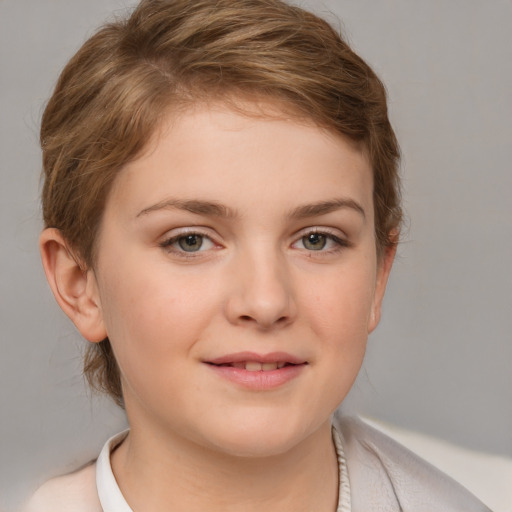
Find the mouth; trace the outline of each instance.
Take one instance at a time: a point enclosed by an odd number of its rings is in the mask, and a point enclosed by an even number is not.
[[[255,372],[260,371],[271,371],[281,369],[290,366],[304,365],[308,364],[306,360],[288,353],[280,352],[276,352],[264,354],[259,354],[252,352],[241,352],[239,353],[229,354],[209,360],[203,362],[214,366],[223,367],[231,367]]]
[[[281,352],[276,352],[262,355],[252,352],[241,352],[243,353],[230,354],[213,359],[204,361],[218,375],[248,389],[257,390],[268,390],[278,388],[298,377],[306,368],[308,361],[293,355]]]
[[[230,367],[237,368],[252,372],[264,371],[271,371],[281,369],[287,366],[296,366],[296,364],[284,361],[273,362],[269,362],[261,363],[257,361],[243,361],[239,362],[235,362],[217,364],[210,362],[206,363],[220,367]]]

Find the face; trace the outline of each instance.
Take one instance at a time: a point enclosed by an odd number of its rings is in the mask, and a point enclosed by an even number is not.
[[[389,266],[377,263],[374,233],[371,168],[365,155],[352,144],[311,124],[276,115],[250,117],[218,105],[197,107],[166,123],[148,152],[122,170],[108,199],[98,240],[98,255],[94,272],[95,286],[102,322],[113,347],[121,371],[124,395],[130,423],[226,453],[251,456],[278,454],[304,441],[330,421],[330,416],[349,391],[362,363],[368,333],[376,327]]]

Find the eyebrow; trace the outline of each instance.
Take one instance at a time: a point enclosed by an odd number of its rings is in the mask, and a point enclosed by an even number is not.
[[[232,209],[219,203],[211,201],[191,200],[167,199],[140,211],[136,217],[140,217],[155,211],[170,209],[177,209],[187,211],[195,214],[225,218],[236,217],[236,212]]]
[[[300,206],[292,210],[288,215],[292,218],[303,218],[323,215],[342,209],[347,208],[352,209],[361,214],[363,218],[366,218],[366,214],[364,208],[357,202],[348,198],[337,198],[335,199]]]
[[[224,218],[233,218],[237,216],[237,211],[220,203],[212,201],[194,200],[167,199],[141,210],[136,216],[137,218],[148,214],[155,211],[170,209],[176,209],[190,212],[194,214]],[[366,218],[365,210],[360,204],[353,200],[348,198],[338,198],[330,200],[298,206],[288,213],[288,218],[304,218],[324,215],[341,209],[348,208],[354,210]]]

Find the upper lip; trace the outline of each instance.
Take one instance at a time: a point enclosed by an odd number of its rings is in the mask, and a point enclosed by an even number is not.
[[[250,362],[266,363],[283,362],[297,365],[307,363],[307,361],[299,357],[283,352],[275,352],[264,354],[260,354],[253,352],[249,352],[241,352],[224,355],[213,359],[204,360],[204,362],[217,365],[233,363]]]

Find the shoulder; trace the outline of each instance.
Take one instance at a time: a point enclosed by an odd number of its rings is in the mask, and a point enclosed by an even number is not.
[[[341,438],[346,461],[351,490],[353,510],[370,510],[379,511],[398,510],[419,512],[437,510],[448,512],[489,512],[488,508],[458,483],[386,435],[357,418],[335,415],[333,425]]]
[[[23,509],[23,512],[99,512],[102,511],[96,489],[96,463],[92,463],[73,473],[62,476],[49,480],[38,489]]]

